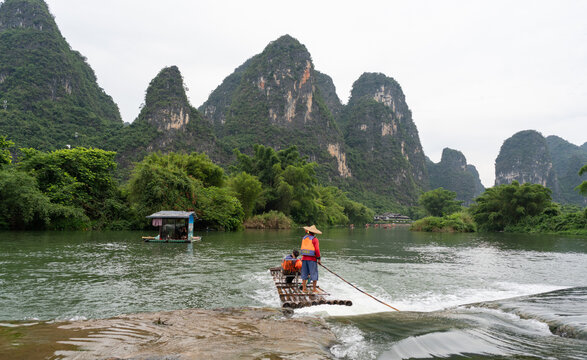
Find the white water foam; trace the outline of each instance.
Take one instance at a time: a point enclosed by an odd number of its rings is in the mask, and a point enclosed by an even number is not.
[[[256,303],[260,303],[264,306],[271,307],[280,307],[281,303],[273,281],[271,275],[267,270],[262,272],[258,272],[246,277],[251,279],[255,286],[251,287],[255,289],[250,296],[254,301]]]
[[[522,284],[516,283],[496,282],[489,288],[463,288],[459,293],[451,294],[441,294],[432,291],[413,295],[395,302],[397,306],[406,311],[432,312],[467,304],[482,302],[499,300],[522,296],[526,296],[558,290],[566,288],[564,287],[541,284]]]
[[[388,293],[385,289],[373,284],[368,293],[383,302],[401,311],[432,312],[467,304],[505,299],[515,297],[533,295],[567,288],[563,286],[557,286],[542,284],[525,284],[506,282],[495,282],[488,288],[463,288],[457,293],[449,294],[432,291],[401,296]],[[301,315],[312,314],[326,316],[350,316],[395,311],[389,307],[360,292],[349,285],[334,277],[326,275],[322,276],[318,284],[324,283],[328,284],[326,290],[331,294],[329,298],[349,300],[353,302],[353,306],[329,305],[320,305],[295,310]]]
[[[320,287],[321,281],[329,285],[324,289],[331,295],[326,297],[330,299],[347,300],[352,300],[353,306],[335,305],[321,305],[298,309],[296,309],[296,313],[303,315],[312,314],[330,316],[350,316],[395,311],[391,308],[358,291],[354,288],[340,280],[332,276],[321,276],[321,280],[317,283]],[[402,309],[395,306],[394,301],[391,296],[382,289],[379,288],[371,294],[374,297],[402,311]]]
[[[18,324],[4,323],[0,323],[0,327],[7,327],[11,328],[20,327],[22,326],[23,327],[37,325],[38,323],[39,322],[36,322],[32,323],[22,323]]]
[[[501,356],[509,355],[492,344],[488,343],[477,337],[464,331],[455,330],[444,332],[436,332],[419,336],[410,336],[393,344],[390,349],[382,353],[378,359],[398,359],[421,358],[446,358],[454,355],[466,357],[463,354],[479,354]]]
[[[331,328],[339,342],[339,343],[331,347],[330,350],[331,354],[337,358],[360,359],[375,359],[377,356],[377,352],[373,349],[373,345],[364,338],[363,332],[354,326],[350,325],[333,325]]]
[[[522,331],[530,335],[538,335],[547,336],[552,335],[548,324],[535,319],[524,319],[516,314],[502,311],[503,310],[472,306],[466,308],[460,309],[460,313],[468,313],[473,314],[484,313],[496,318],[504,319],[506,323],[515,325],[517,333],[518,332]]]

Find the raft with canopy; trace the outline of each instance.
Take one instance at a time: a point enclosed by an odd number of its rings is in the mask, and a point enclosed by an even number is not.
[[[145,217],[153,220],[151,225],[159,227],[159,233],[156,237],[143,236],[142,239],[146,242],[184,243],[189,243],[201,240],[201,237],[197,236],[193,236],[194,223],[196,216],[194,212],[184,211],[161,211]]]

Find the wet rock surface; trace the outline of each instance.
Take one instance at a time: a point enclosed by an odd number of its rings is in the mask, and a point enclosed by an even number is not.
[[[16,358],[39,359],[47,358],[76,359],[138,359],[142,360],[229,359],[331,359],[328,348],[335,343],[335,337],[321,318],[292,318],[279,309],[237,308],[210,310],[192,309],[163,312],[123,315],[108,319],[87,320],[62,323],[29,325],[21,328],[18,342],[0,344],[1,353],[12,353]],[[50,333],[51,339],[39,339],[39,333]],[[35,328],[43,328],[42,332]]]

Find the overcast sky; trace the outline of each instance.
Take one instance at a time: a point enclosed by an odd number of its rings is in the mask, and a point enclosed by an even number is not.
[[[222,81],[247,59],[261,52],[268,43],[285,34],[290,34],[306,46],[311,55],[316,69],[331,76],[343,103],[347,103],[353,82],[364,72],[380,72],[400,82],[418,129],[425,154],[435,162],[439,162],[443,147],[448,147],[462,151],[470,164],[476,165],[485,186],[493,186],[495,159],[504,140],[521,130],[534,129],[546,136],[557,135],[577,145],[587,142],[587,1],[494,0],[370,1],[297,1],[77,0],[46,0],[60,29],[72,48],[82,53],[96,73],[99,83],[119,106],[124,121],[131,122],[137,117],[149,81],[165,66],[177,65],[184,76],[192,106],[199,107]]]

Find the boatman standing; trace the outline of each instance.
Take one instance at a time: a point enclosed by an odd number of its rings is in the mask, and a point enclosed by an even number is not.
[[[318,264],[321,264],[320,257],[319,241],[315,234],[323,234],[314,225],[307,227],[303,227],[307,234],[303,237],[300,251],[302,256],[302,268],[301,272],[302,280],[302,291],[307,292],[306,284],[309,277],[313,284],[313,293],[317,293],[318,269]]]

